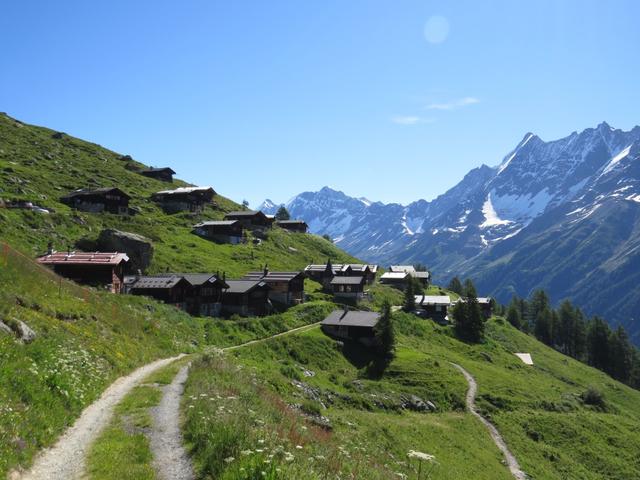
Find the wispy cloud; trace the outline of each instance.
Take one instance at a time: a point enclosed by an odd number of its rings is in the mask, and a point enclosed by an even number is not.
[[[401,125],[414,125],[420,123],[433,123],[434,120],[430,118],[426,118],[418,116],[408,115],[402,116],[404,115],[399,115],[391,117],[391,121],[396,124]]]
[[[457,109],[465,107],[471,105],[476,104],[480,102],[480,100],[474,97],[465,97],[457,99],[444,103],[434,103],[427,105],[426,110],[435,110],[448,111]]]

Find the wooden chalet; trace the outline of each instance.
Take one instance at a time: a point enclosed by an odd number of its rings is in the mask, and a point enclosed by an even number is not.
[[[264,230],[270,228],[273,223],[273,219],[268,218],[262,211],[257,211],[248,210],[244,211],[237,211],[226,214],[224,218],[226,220],[235,220],[239,221],[244,229],[251,230]]]
[[[209,273],[192,273],[188,274],[179,274],[189,283],[190,287],[187,291],[186,300],[186,311],[192,315],[216,317],[221,315],[222,307],[222,302],[225,292],[230,288],[223,275],[222,277],[217,274],[213,275]]]
[[[360,311],[335,310],[321,322],[321,328],[324,333],[334,338],[345,340],[357,341],[369,346],[375,344],[375,328],[380,319],[380,313]]]
[[[106,212],[121,215],[128,215],[130,212],[129,206],[130,196],[118,188],[112,187],[107,188],[89,189],[81,189],[73,191],[60,198],[61,202],[75,209],[88,212],[97,213]]]
[[[97,252],[93,253],[77,252],[52,252],[38,258],[37,262],[53,269],[55,273],[82,284],[97,286],[108,286],[113,293],[121,293],[123,288],[125,267],[130,258],[124,253],[112,252]]]
[[[493,313],[493,299],[490,297],[477,297],[477,302],[485,318],[490,318]],[[454,305],[459,302],[465,302],[468,300],[465,298],[461,298],[451,304]]]
[[[172,274],[164,276],[144,276],[126,277],[127,291],[130,294],[147,296],[187,311],[187,298],[189,290],[192,288],[189,282],[181,275]]]
[[[268,296],[270,287],[263,280],[227,280],[228,288],[223,296],[222,307],[222,311],[227,314],[237,314],[243,316],[261,316],[270,313],[271,309],[271,305]]]
[[[439,323],[444,324],[448,322],[448,311],[451,305],[451,300],[449,296],[439,296],[417,295],[415,298],[416,313],[426,318],[430,318]]]
[[[276,226],[289,231],[300,233],[306,233],[308,230],[308,225],[302,220],[283,220],[275,222]]]
[[[402,290],[406,289],[407,285],[411,278],[410,274],[406,272],[385,272],[380,278],[380,283],[382,284],[391,286]]]
[[[219,243],[236,244],[240,243],[244,240],[242,225],[239,220],[225,220],[221,221],[205,221],[195,225],[193,228],[193,233],[206,239]]]
[[[365,278],[362,276],[335,276],[330,283],[332,291],[335,297],[342,298],[349,298],[354,299],[357,301],[364,297]]]
[[[184,211],[199,213],[203,211],[205,205],[211,203],[216,193],[212,187],[181,187],[176,189],[160,191],[155,193],[151,196],[152,200],[156,202],[166,213],[174,213]]]
[[[365,284],[374,284],[379,265],[347,264],[333,264],[329,259],[326,264],[316,264],[308,265],[304,271],[307,277],[322,284],[324,289],[328,291],[332,291],[331,282],[335,276],[349,276],[353,277],[358,276],[365,278]]]
[[[417,271],[414,266],[410,265],[393,265],[389,267],[389,272],[394,273],[407,273],[418,280],[425,287],[429,285],[431,277],[430,276],[430,272],[426,271]]]
[[[266,268],[261,272],[250,272],[242,278],[242,280],[263,281],[270,287],[268,296],[270,300],[287,306],[293,306],[304,302],[304,282],[305,274],[299,271],[287,272],[271,272]]]
[[[174,170],[168,167],[162,168],[150,168],[142,170],[139,173],[144,176],[158,180],[166,182],[173,182],[173,177],[176,173]]]

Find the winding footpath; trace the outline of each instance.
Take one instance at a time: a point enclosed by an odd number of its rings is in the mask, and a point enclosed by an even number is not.
[[[15,472],[9,476],[9,480],[76,480],[84,477],[86,456],[95,440],[112,419],[115,406],[134,388],[142,383],[146,377],[185,356],[181,354],[174,357],[155,361],[139,368],[130,374],[120,378],[108,387],[98,400],[84,410],[76,421],[58,440],[54,446],[44,450],[37,456],[31,469],[23,474]],[[150,436],[150,445],[154,458],[153,464],[160,480],[192,480],[194,476],[192,464],[183,446],[180,424],[180,403],[189,368],[185,366],[178,373],[170,385],[164,387],[160,404],[151,410],[153,424]],[[223,353],[314,328],[320,324],[315,323],[293,329],[260,339],[253,340],[242,344],[222,349]]]
[[[517,460],[506,444],[504,439],[495,426],[478,412],[475,402],[477,391],[477,382],[471,374],[458,364],[450,363],[463,374],[469,386],[466,396],[466,405],[469,411],[481,421],[489,431],[491,437],[496,445],[503,454],[507,465],[511,473],[516,480],[528,480],[527,476],[521,469]]]
[[[139,368],[130,374],[117,380],[106,389],[98,400],[85,409],[79,418],[58,440],[54,446],[43,451],[37,456],[31,469],[22,475],[13,474],[8,478],[23,480],[70,480],[80,478],[84,471],[85,461],[86,456],[92,444],[101,432],[109,423],[113,415],[114,408],[132,389],[143,381],[147,376],[181,358],[184,354],[173,357],[156,361]]]

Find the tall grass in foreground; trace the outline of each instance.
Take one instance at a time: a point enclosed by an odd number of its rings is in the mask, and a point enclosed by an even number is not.
[[[193,364],[185,392],[183,408],[185,419],[185,439],[193,456],[199,478],[231,480],[268,479],[332,479],[353,478],[382,479],[397,478],[396,474],[371,455],[363,446],[339,444],[333,441],[331,431],[309,423],[271,391],[261,385],[257,375],[217,355],[208,355]]]

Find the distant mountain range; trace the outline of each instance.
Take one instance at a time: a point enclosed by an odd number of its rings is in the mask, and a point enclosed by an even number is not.
[[[388,204],[350,197],[326,186],[317,192],[303,192],[285,204],[293,217],[305,219],[313,233],[330,235],[341,248],[362,259],[383,264],[420,262],[428,265],[439,282],[446,282],[454,275],[473,277],[483,293],[492,294],[505,303],[515,294],[525,296],[537,288],[545,288],[555,302],[569,297],[590,314],[601,314],[614,323],[624,324],[638,342],[640,338],[640,177],[640,126],[626,132],[604,123],[550,143],[529,132],[497,167],[481,166],[470,171],[460,183],[432,201],[419,200],[408,205]],[[279,206],[268,200],[260,207],[267,213],[274,213]]]

